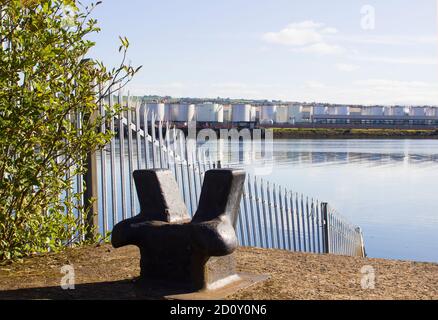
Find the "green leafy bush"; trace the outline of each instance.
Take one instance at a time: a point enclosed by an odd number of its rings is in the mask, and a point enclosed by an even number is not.
[[[108,71],[102,63],[85,58],[94,43],[87,38],[99,31],[96,20],[91,18],[92,11],[99,3],[86,7],[73,0],[2,0],[0,4],[1,23],[0,28],[1,45],[0,56],[0,261],[19,258],[36,253],[60,250],[80,239],[84,231],[78,213],[83,215],[85,210],[78,200],[82,194],[72,191],[76,175],[84,174],[87,153],[103,147],[112,137],[112,132],[102,133],[95,129],[120,111],[118,107],[107,109],[105,117],[95,115],[104,97],[110,93],[111,88],[124,86],[138,70],[125,64],[126,51],[130,43],[124,38],[120,47],[123,60],[117,68]],[[104,83],[101,92],[96,89]],[[81,129],[76,126],[80,121]]]

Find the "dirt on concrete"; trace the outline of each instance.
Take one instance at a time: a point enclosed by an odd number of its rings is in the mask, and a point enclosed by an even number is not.
[[[250,300],[273,299],[297,300],[308,299],[434,299],[438,299],[438,264],[410,262],[376,259],[368,259],[328,255],[319,255],[273,250],[246,248],[240,248],[237,253],[238,266],[239,272],[269,275],[271,279],[228,297],[230,299],[246,299]],[[149,299],[153,298],[135,288],[133,280],[139,275],[139,251],[134,247],[115,249],[108,245],[68,250],[60,254],[48,254],[26,259],[22,262],[0,267],[0,299]],[[61,290],[61,279],[65,276],[60,269],[66,265],[73,265],[75,274],[75,290]],[[362,289],[362,283],[372,287],[373,278],[371,268],[375,271],[375,288]],[[363,281],[368,276],[369,282]]]

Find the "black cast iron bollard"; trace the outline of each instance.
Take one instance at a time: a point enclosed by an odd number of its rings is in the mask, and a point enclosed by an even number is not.
[[[235,264],[233,253],[238,245],[235,229],[245,178],[244,170],[222,169],[214,169],[206,172],[199,202],[198,210],[190,222],[186,207],[181,198],[178,186],[170,170],[145,170],[133,172],[141,209],[140,214],[133,218],[122,221],[114,227],[112,235],[112,245],[117,248],[128,245],[135,245],[140,248],[141,258],[141,279],[150,284],[157,284],[162,287],[192,290],[211,289],[224,285],[236,275]]]

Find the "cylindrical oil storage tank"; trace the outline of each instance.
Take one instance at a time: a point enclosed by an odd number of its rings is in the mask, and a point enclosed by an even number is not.
[[[166,103],[165,105],[164,112],[164,121],[170,121],[171,119],[171,105],[170,103]]]
[[[363,116],[367,116],[371,115],[371,107],[365,106],[364,105],[361,109],[361,115]]]
[[[392,107],[386,106],[384,108],[384,116],[392,116]]]
[[[300,105],[292,105],[288,106],[288,123],[290,124],[294,124],[302,122],[302,114],[301,110],[302,106]]]
[[[398,117],[403,116],[407,113],[406,112],[405,107],[401,106],[393,106],[385,108],[385,115]]]
[[[248,104],[236,104],[232,105],[232,122],[236,123],[241,122],[250,122],[251,120],[252,110],[252,106]]]
[[[264,105],[260,106],[260,120],[259,120],[261,124],[273,124],[276,118],[277,108],[277,106],[275,105]]]
[[[224,113],[224,122],[231,122],[232,120],[232,109],[231,105],[227,104],[228,105],[223,105]]]
[[[425,116],[425,114],[426,108],[424,107],[411,107],[410,110],[410,116],[423,116],[421,117]]]
[[[327,112],[325,112],[329,115],[337,115],[337,107],[335,106],[328,106],[327,108]]]
[[[275,123],[279,124],[283,124],[288,123],[288,110],[287,106],[279,106],[277,107],[276,118]]]
[[[334,108],[336,108],[335,112],[337,112],[334,114],[341,116],[345,116],[349,115],[349,106],[337,106]]]
[[[141,106],[140,111],[140,120],[142,126],[144,124],[143,117],[143,113],[145,109],[145,107],[148,113],[148,121],[151,121],[153,113],[155,116],[155,121],[165,121],[166,119],[166,105],[162,103],[146,103]]]
[[[362,115],[365,116],[383,116],[384,114],[384,107],[382,106],[368,106],[362,108]]]
[[[252,106],[251,111],[251,122],[254,122],[259,121],[260,115],[260,108],[257,106]]]
[[[187,122],[196,121],[196,106],[193,104],[188,104],[187,109]]]
[[[349,109],[349,115],[358,116],[360,116],[362,113],[362,108],[358,106],[350,106]]]
[[[380,106],[375,106],[371,107],[371,115],[376,116],[382,116],[384,113],[384,107]]]
[[[210,122],[214,123],[217,122],[222,123],[224,118],[224,112],[223,105],[210,103],[205,103],[203,104],[198,104],[196,107],[196,120],[199,122]]]
[[[323,115],[327,113],[327,111],[328,111],[326,106],[320,105],[314,105],[312,109],[313,116],[314,115]]]
[[[168,115],[168,120],[174,122],[183,122],[186,121],[180,118],[182,118],[184,113],[182,109],[180,104],[169,104],[168,107],[169,117]]]
[[[427,107],[426,110],[426,116],[429,117],[436,117],[438,116],[437,109],[436,107]]]
[[[301,111],[302,117],[303,122],[310,122],[312,119],[314,109],[312,106],[308,105],[305,105],[301,107]]]
[[[260,120],[260,106],[252,106],[251,111],[251,122],[259,122]]]
[[[169,107],[169,120],[175,122],[188,122],[194,120],[195,110],[195,106],[192,104],[187,104],[183,103],[181,104],[170,104]]]

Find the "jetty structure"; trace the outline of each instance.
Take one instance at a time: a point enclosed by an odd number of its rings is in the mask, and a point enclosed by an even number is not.
[[[438,107],[434,106],[371,106],[307,103],[255,101],[231,101],[213,100],[209,101],[187,100],[177,100],[169,102],[165,98],[158,103],[145,100],[144,107],[154,111],[157,115],[157,119],[168,121],[182,128],[189,121],[197,121],[200,126],[219,127],[229,127],[233,126],[244,127],[254,127],[255,125],[263,127],[278,127],[282,128],[293,127],[340,127],[363,128],[402,128],[406,129],[413,128],[438,128]],[[191,106],[188,110],[187,105]]]

